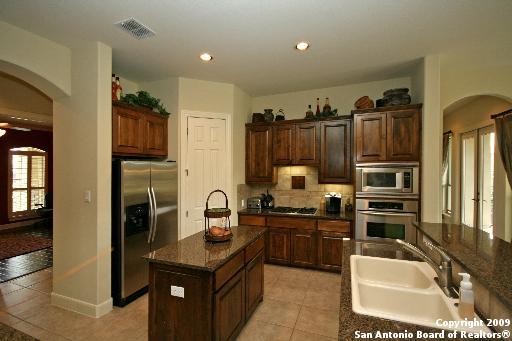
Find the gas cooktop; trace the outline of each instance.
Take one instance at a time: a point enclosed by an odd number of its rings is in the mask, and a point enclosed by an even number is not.
[[[315,214],[317,209],[315,208],[305,208],[307,207],[299,208],[289,207],[277,206],[277,207],[270,209],[269,208],[269,212],[275,213],[290,214],[298,214],[313,215]]]

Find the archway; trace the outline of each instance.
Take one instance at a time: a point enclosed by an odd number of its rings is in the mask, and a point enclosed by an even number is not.
[[[506,240],[510,240],[512,225],[510,219],[512,208],[512,195],[495,141],[494,122],[490,115],[512,108],[512,99],[504,95],[482,93],[461,98],[445,107],[443,111],[443,129],[446,153],[443,152],[444,165],[442,186],[443,200],[443,221],[466,225],[481,229]]]

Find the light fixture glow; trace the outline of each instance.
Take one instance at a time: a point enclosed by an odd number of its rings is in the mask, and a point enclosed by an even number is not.
[[[309,47],[310,46],[308,42],[302,41],[296,44],[296,49],[300,51],[306,51]]]
[[[0,136],[1,138],[4,134],[5,136],[6,130],[2,129],[0,129],[0,130]]]
[[[209,53],[203,53],[199,56],[202,61],[208,62],[212,60],[213,59],[213,55],[212,57]]]

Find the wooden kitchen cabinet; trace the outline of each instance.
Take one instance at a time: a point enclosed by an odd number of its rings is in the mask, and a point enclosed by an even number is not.
[[[291,263],[295,265],[307,267],[311,267],[315,266],[316,262],[316,240],[315,231],[313,230],[295,229],[291,231]]]
[[[387,119],[387,135],[386,139],[387,149],[387,160],[394,161],[419,161],[419,156],[420,144],[419,146],[420,136],[419,111],[415,110],[406,110],[402,111],[394,111],[386,113]]]
[[[414,105],[400,106],[360,110],[354,110],[355,131],[356,155],[356,162],[395,161],[419,161],[420,157],[421,142],[421,104]]]
[[[373,161],[384,161],[386,158],[386,115],[381,113],[359,115],[355,117],[356,159],[358,162]]]
[[[320,123],[321,148],[320,157],[320,164],[318,178],[318,183],[350,183],[352,179],[352,122],[349,118],[340,120],[325,121]]]
[[[259,252],[259,254],[250,261],[246,266],[245,274],[246,278],[245,280],[246,286],[246,295],[245,293],[246,300],[245,304],[246,310],[246,321],[248,321],[250,317],[260,302],[262,301],[264,292],[264,252]]]
[[[234,340],[245,324],[245,301],[246,303],[245,294],[245,275],[244,270],[240,270],[237,274],[230,279],[214,296],[215,306],[214,319],[216,327],[215,336],[215,340]]]
[[[295,126],[292,124],[284,124],[280,125],[273,126],[273,133],[272,154],[272,164],[277,165],[288,165],[292,164],[294,156],[295,148]]]
[[[286,265],[290,263],[290,230],[287,228],[269,228],[267,236],[268,236],[267,245],[267,260],[272,263],[282,264]]]
[[[268,184],[275,183],[277,179],[277,171],[272,164],[272,126],[268,125],[246,125],[246,158],[245,177],[246,183],[266,183]]]
[[[264,228],[244,226],[234,228],[233,245],[204,243],[202,231],[187,238],[190,243],[181,241],[169,244],[166,248],[175,250],[169,254],[154,252],[147,256],[149,262],[148,333],[148,340],[194,340],[203,341],[220,340],[218,341],[235,340],[250,315],[263,299],[264,281],[263,256],[265,252]],[[171,291],[172,286],[183,291],[181,295]]]
[[[322,269],[340,271],[342,264],[343,238],[350,237],[351,229],[351,225],[349,221],[329,220],[319,220],[318,225],[318,267]]]
[[[294,124],[277,124],[273,126],[273,137],[272,154],[273,152],[272,163],[275,165],[319,165],[319,153],[320,141],[319,126],[317,122],[305,122]]]
[[[293,164],[300,165],[319,165],[320,161],[320,128],[318,122],[308,122],[304,123],[299,123],[295,124],[295,143]]]
[[[140,108],[114,101],[112,109],[112,154],[118,156],[134,156],[167,157],[167,117],[162,116],[144,108]]]

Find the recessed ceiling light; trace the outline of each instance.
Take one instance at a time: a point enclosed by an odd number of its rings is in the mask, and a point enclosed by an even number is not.
[[[208,62],[212,60],[214,58],[208,53],[204,53],[199,56],[202,61]]]
[[[302,41],[296,44],[296,49],[300,51],[306,51],[309,47],[310,46],[308,42]]]

